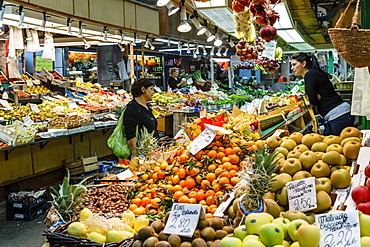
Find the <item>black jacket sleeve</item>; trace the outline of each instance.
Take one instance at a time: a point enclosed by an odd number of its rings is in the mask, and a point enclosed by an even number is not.
[[[177,80],[171,76],[168,81],[168,84],[171,89],[174,90],[178,88],[177,85],[179,82],[179,80]]]

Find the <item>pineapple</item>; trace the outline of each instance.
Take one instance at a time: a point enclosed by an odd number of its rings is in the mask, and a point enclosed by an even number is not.
[[[255,151],[253,157],[249,158],[249,161],[243,161],[241,164],[243,167],[239,173],[240,181],[244,181],[245,183],[239,196],[247,194],[240,199],[243,206],[246,211],[251,211],[256,210],[260,208],[260,202],[263,198],[264,194],[268,192],[272,185],[270,182],[274,176],[273,172],[274,173],[278,167],[277,163],[278,159],[275,159],[278,153],[274,152],[270,153],[267,147],[265,146]],[[240,219],[240,216],[235,219]]]

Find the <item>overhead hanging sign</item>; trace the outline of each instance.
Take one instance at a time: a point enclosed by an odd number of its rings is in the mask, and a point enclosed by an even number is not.
[[[275,41],[269,41],[264,44],[265,48],[263,51],[262,56],[262,57],[266,57],[270,59],[275,59],[275,51],[277,42]]]
[[[320,214],[315,216],[316,220],[316,225],[320,231],[320,247],[332,246],[339,247],[356,247],[360,246],[360,234],[359,213],[356,209],[352,211],[342,211],[331,213],[324,214]]]
[[[286,183],[289,205],[289,210],[294,210],[303,212],[306,211],[317,208],[316,192],[315,183],[315,177],[309,177],[311,178],[302,179]]]
[[[174,203],[171,210],[170,214],[163,232],[166,234],[176,234],[182,236],[188,237],[192,237],[197,226],[199,219],[204,219],[205,215],[204,214],[204,209],[202,205],[198,204],[194,204]]]

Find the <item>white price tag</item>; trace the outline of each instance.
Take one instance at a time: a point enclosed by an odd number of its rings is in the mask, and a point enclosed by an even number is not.
[[[173,139],[179,142],[179,143],[183,143],[188,141],[190,140],[188,136],[185,132],[184,129],[179,130],[178,132]]]
[[[77,77],[76,80],[77,83],[83,84],[84,83],[83,78],[79,77]]]
[[[204,218],[204,210],[201,204],[194,204],[174,203],[171,210],[170,214],[163,232],[166,234],[176,234],[182,236],[188,237],[192,237],[197,226],[199,218]]]
[[[126,91],[122,89],[120,89],[115,92],[118,94],[122,94],[126,93]]]
[[[204,131],[195,138],[188,146],[188,151],[190,148],[190,152],[194,155],[207,146],[211,143],[216,135],[216,132],[210,128],[208,126]]]
[[[40,85],[41,83],[41,81],[39,80],[35,80],[32,82],[36,85]]]
[[[154,89],[156,92],[162,92],[162,91],[159,87],[155,86]]]
[[[192,85],[193,83],[193,79],[192,78],[188,78],[186,82],[188,85]]]
[[[68,105],[70,109],[74,109],[79,107],[78,106],[76,102],[72,101],[71,101],[67,103],[69,104]]]
[[[262,57],[266,57],[270,59],[275,59],[275,54],[276,44],[278,44],[274,41],[269,41],[271,42],[267,42],[264,44],[265,48],[263,51],[262,56]]]
[[[289,205],[289,210],[294,210],[303,212],[306,211],[317,208],[316,192],[315,183],[315,177],[309,177],[311,178],[302,179],[286,183]]]
[[[359,216],[359,212],[355,210],[351,211],[343,211],[331,213],[324,214],[320,214],[315,216],[316,220],[316,225],[320,231],[320,247],[330,246],[341,247],[356,247],[360,246],[360,231]]]
[[[29,104],[29,105],[32,111],[35,112],[40,112],[40,111],[37,105],[32,103]]]
[[[29,86],[33,86],[33,84],[32,80],[26,80],[26,85]]]
[[[13,109],[13,107],[9,105],[9,104],[6,100],[2,100],[1,98],[0,103],[1,105],[5,107],[5,110],[9,110]]]
[[[216,130],[221,132],[222,133],[228,135],[234,132],[231,132],[233,131],[227,130],[225,128],[209,124],[205,124],[206,127],[216,131]]]
[[[212,98],[208,98],[208,102],[210,103],[214,103],[214,100]]]
[[[296,94],[299,90],[301,88],[297,85],[295,86],[294,86],[292,90],[292,94]]]
[[[23,118],[23,123],[28,126],[30,126],[34,124],[34,123],[30,117],[31,116],[27,116]]]

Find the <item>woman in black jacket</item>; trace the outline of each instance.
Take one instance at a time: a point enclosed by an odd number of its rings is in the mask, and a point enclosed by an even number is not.
[[[134,157],[137,154],[136,149],[136,132],[140,133],[144,127],[148,130],[149,134],[154,132],[154,137],[159,138],[159,135],[157,129],[157,121],[152,113],[152,109],[146,104],[151,101],[154,93],[154,83],[146,78],[140,78],[132,84],[131,91],[134,99],[127,104],[123,119],[123,123],[125,127],[125,133],[131,153]]]
[[[168,86],[173,90],[174,90],[181,87],[186,81],[184,78],[181,80],[178,78],[179,72],[178,68],[171,68],[169,71],[170,76],[168,82]]]
[[[324,71],[320,68],[316,57],[315,56],[300,52],[292,55],[291,60],[291,65],[292,69],[296,75],[301,75],[304,77],[305,87],[305,92],[308,96],[310,103],[316,106],[319,113],[326,121],[324,135],[340,135],[341,132],[345,127],[354,126],[354,117],[350,115],[351,110],[351,106],[341,98],[341,97],[334,89],[333,85]]]

